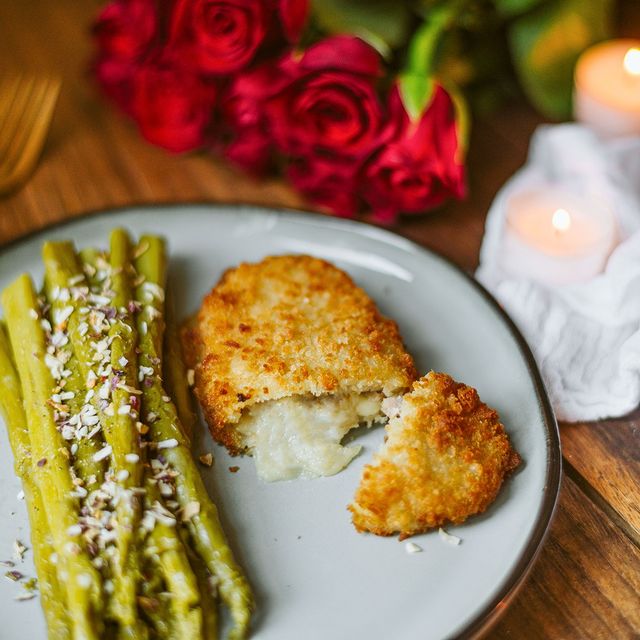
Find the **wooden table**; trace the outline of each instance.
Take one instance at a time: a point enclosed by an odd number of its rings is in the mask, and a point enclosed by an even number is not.
[[[80,215],[89,210],[149,202],[190,201],[250,202],[276,206],[303,207],[305,203],[281,181],[254,182],[218,161],[203,156],[173,157],[144,143],[131,125],[100,100],[84,73],[90,51],[87,30],[98,3],[73,0],[0,0],[0,69],[13,68],[56,72],[63,76],[64,86],[52,128],[39,168],[22,190],[0,201],[0,244],[57,221]],[[582,424],[564,424],[561,428],[565,473],[559,505],[547,542],[529,579],[500,622],[489,634],[491,638],[616,638],[640,638],[640,409],[625,418]],[[447,256],[469,271],[476,267],[486,211],[498,187],[524,162],[529,136],[541,119],[530,108],[516,103],[475,124],[469,160],[470,197],[466,202],[453,204],[433,214],[402,220],[395,231]],[[630,1],[620,30],[640,34],[640,11]]]

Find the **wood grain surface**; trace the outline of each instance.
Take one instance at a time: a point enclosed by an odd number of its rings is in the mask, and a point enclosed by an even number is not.
[[[59,74],[63,80],[62,93],[45,149],[36,172],[20,190],[0,201],[0,244],[52,223],[96,209],[151,202],[201,201],[245,202],[302,208],[305,203],[281,181],[256,182],[206,155],[171,156],[143,142],[132,125],[103,102],[87,76],[86,67],[90,55],[89,24],[100,3],[84,0],[0,0],[0,73],[15,69]],[[528,580],[489,637],[501,639],[567,638],[619,639],[640,638],[640,411],[621,419],[561,426],[566,473],[557,513],[544,548]],[[451,204],[432,214],[403,219],[394,230],[446,256],[469,271],[476,267],[486,212],[498,188],[525,160],[529,137],[541,120],[528,106],[517,102],[475,122],[469,157],[470,196],[465,202]],[[620,33],[640,37],[640,3],[631,0],[621,4]]]

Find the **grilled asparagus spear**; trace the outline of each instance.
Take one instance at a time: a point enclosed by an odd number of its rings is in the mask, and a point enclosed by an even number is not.
[[[251,589],[228,544],[221,525],[216,507],[210,499],[190,452],[190,444],[178,419],[175,405],[170,400],[163,389],[160,376],[154,375],[146,392],[148,410],[146,414],[148,420],[149,412],[155,417],[149,424],[151,436],[170,465],[179,472],[176,477],[176,498],[184,513],[193,513],[187,519],[196,549],[211,573],[217,577],[220,596],[230,611],[234,625],[229,637],[233,640],[245,638],[248,631],[253,601]],[[164,243],[160,237],[146,236],[140,240],[149,245],[147,250],[138,257],[135,266],[139,275],[144,277],[144,282],[136,289],[136,300],[142,307],[138,317],[141,345],[140,364],[152,368],[161,362],[164,322],[163,317],[164,287],[166,272],[166,263]]]
[[[30,278],[24,273],[3,291],[2,300],[10,339],[22,388],[32,456],[32,473],[41,496],[58,560],[59,575],[66,589],[69,614],[74,639],[99,639],[101,634],[102,589],[100,576],[90,561],[83,538],[78,536],[78,503],[74,496],[67,449],[55,423],[51,398],[54,387],[54,375],[65,376],[63,364],[47,359],[45,335],[40,323],[37,297]]]
[[[34,481],[31,462],[31,454],[27,422],[22,403],[22,392],[19,379],[12,359],[11,348],[3,326],[0,326],[0,407],[7,429],[10,445],[13,450],[15,471],[22,481],[31,529],[31,538],[35,565],[38,577],[41,602],[48,628],[49,640],[67,640],[71,639],[67,608],[66,594],[58,579],[52,537],[46,518],[41,494]]]

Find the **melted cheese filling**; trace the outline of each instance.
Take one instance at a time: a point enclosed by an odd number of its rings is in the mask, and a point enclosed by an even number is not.
[[[381,413],[382,393],[372,393],[315,397],[301,396],[290,397],[255,405],[244,414],[238,424],[254,457],[258,474],[265,481],[287,480],[301,477],[308,478],[333,475],[342,470],[360,452],[360,445],[341,446],[340,442],[347,432],[363,423],[370,424],[385,417]]]

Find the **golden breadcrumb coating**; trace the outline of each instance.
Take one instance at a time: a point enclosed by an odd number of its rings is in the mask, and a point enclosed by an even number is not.
[[[470,516],[484,511],[496,497],[505,476],[519,465],[520,457],[511,445],[496,411],[481,402],[475,389],[456,382],[446,374],[431,372],[413,384],[413,389],[402,398],[398,408],[399,413],[391,418],[386,428],[386,442],[371,464],[365,466],[353,503],[349,506],[356,529],[382,535],[400,534],[401,539],[447,523],[460,523]]]
[[[381,391],[387,396],[406,391],[417,376],[412,358],[405,352],[396,322],[382,316],[371,299],[347,274],[326,261],[305,255],[271,256],[256,264],[243,263],[225,272],[220,281],[205,298],[197,315],[182,328],[182,339],[188,365],[195,370],[195,390],[214,438],[227,446],[232,453],[240,453],[247,448],[242,436],[235,427],[245,409],[258,403],[295,395],[349,394]]]

